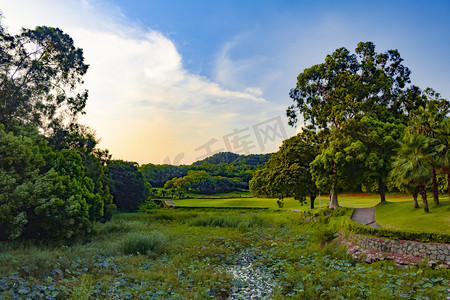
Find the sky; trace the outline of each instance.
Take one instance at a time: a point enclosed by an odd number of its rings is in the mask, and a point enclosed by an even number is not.
[[[289,97],[289,89],[295,87],[297,76],[306,68],[323,62],[326,56],[338,48],[345,47],[353,52],[359,41],[373,41],[378,53],[397,48],[412,72],[412,82],[422,88],[432,87],[445,98],[450,99],[450,1],[383,1],[225,0],[64,0],[0,0],[0,9],[3,15],[3,24],[11,34],[19,33],[22,27],[31,28],[42,25],[58,27],[73,38],[75,45],[84,50],[85,60],[90,66],[84,79],[89,95],[86,112],[78,121],[93,128],[100,140],[99,148],[108,149],[114,158],[143,163],[155,163],[188,164],[220,151],[229,151],[241,154],[276,152],[283,140],[295,134],[298,129],[288,126],[285,110],[293,102]]]

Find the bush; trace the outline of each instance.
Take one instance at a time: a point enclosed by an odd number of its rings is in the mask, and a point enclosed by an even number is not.
[[[41,242],[46,241],[65,241],[92,232],[93,222],[103,213],[103,202],[101,197],[94,192],[94,185],[91,179],[86,176],[81,156],[74,150],[53,151],[43,143],[26,136],[16,135],[11,132],[7,133],[0,123],[0,240],[28,239]]]
[[[335,237],[335,233],[337,233],[331,229],[327,228],[323,229],[322,228],[318,228],[318,229],[314,231],[314,235],[317,242],[323,246],[327,243],[331,242]]]
[[[132,233],[127,236],[122,244],[121,249],[124,254],[146,254],[150,255],[162,253],[164,249],[168,244],[168,240],[163,234],[154,232],[150,234],[138,233]]]
[[[392,229],[372,227],[366,225],[362,225],[353,221],[349,217],[344,220],[342,224],[342,228],[346,230],[357,234],[381,237],[397,240],[407,240],[423,242],[428,243],[450,243],[450,234],[442,233],[421,232],[417,231],[404,231]]]
[[[113,184],[112,183],[111,193],[114,197],[113,200],[118,209],[130,211],[138,210],[140,205],[148,198],[152,186],[147,182],[145,180],[143,176],[139,171],[135,163],[120,160],[108,161],[108,175],[112,178]]]

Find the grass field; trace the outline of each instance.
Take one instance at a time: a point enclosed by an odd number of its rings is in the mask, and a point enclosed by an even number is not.
[[[450,233],[450,205],[447,197],[440,199],[440,205],[436,206],[432,202],[429,205],[430,212],[425,214],[422,204],[420,203],[421,208],[415,209],[412,201],[402,202],[388,202],[382,205],[376,205],[376,220],[382,227],[405,230],[415,230],[429,232],[441,232]]]
[[[271,198],[229,198],[227,194],[222,195],[215,195],[207,199],[178,199],[171,201],[181,207],[185,206],[194,207],[257,207],[274,209],[278,209],[277,199]],[[367,207],[374,206],[380,202],[380,198],[378,194],[354,193],[356,194],[343,194],[339,195],[338,200],[341,206],[354,208],[361,207]],[[310,203],[300,205],[299,201],[295,200],[292,198],[286,198],[284,201],[284,209],[289,209],[310,210]],[[411,201],[410,197],[403,195],[393,194],[391,195],[387,195],[387,201],[394,202],[400,202]],[[329,195],[321,195],[321,197],[315,199],[315,208],[324,208],[328,205],[329,199]],[[247,196],[248,194],[243,194]]]
[[[355,194],[341,194],[338,199],[341,206],[352,208],[369,207],[376,206],[376,221],[383,227],[395,229],[424,231],[425,232],[441,232],[450,233],[450,207],[447,197],[442,197],[440,207],[435,207],[433,203],[429,201],[430,213],[424,213],[423,208],[414,209],[411,197],[403,194],[388,194],[386,197],[387,203],[383,205],[379,205],[380,199],[378,194],[353,193]],[[274,209],[278,209],[277,199],[269,198],[219,198],[222,195],[214,195],[218,198],[201,199],[190,199],[172,200],[179,207],[185,206],[190,207],[254,207]],[[301,205],[297,201],[292,198],[286,198],[283,209],[297,209],[302,211],[310,209],[309,203]],[[329,195],[322,195],[320,199],[316,198],[315,205],[316,208],[325,208],[329,201]]]

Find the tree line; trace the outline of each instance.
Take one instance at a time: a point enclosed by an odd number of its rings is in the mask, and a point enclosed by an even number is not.
[[[151,190],[135,163],[111,159],[110,151],[97,148],[98,141],[93,130],[78,123],[77,117],[84,112],[89,92],[82,88],[83,78],[89,67],[85,62],[82,49],[76,47],[71,37],[58,28],[40,26],[33,29],[23,29],[20,34],[10,35],[0,22],[0,240],[28,239],[39,242],[56,241],[69,241],[92,233],[94,222],[108,222],[115,208],[136,209],[136,204],[146,200]]]
[[[197,161],[190,165],[182,165],[178,166],[170,165],[143,164],[139,169],[145,178],[153,187],[166,189],[156,194],[161,197],[172,196],[183,197],[187,191],[200,194],[208,194],[225,193],[240,190],[248,190],[249,186],[249,181],[252,177],[255,170],[262,167],[272,154],[261,154],[241,155],[229,152],[220,152],[202,160]]]
[[[301,200],[309,194],[312,206],[317,190],[330,193],[330,208],[339,208],[338,193],[342,191],[357,190],[380,193],[380,202],[385,202],[386,190],[395,189],[412,193],[417,208],[417,193],[423,197],[424,211],[429,211],[425,186],[431,185],[435,204],[439,204],[438,193],[439,174],[448,176],[445,185],[449,190],[450,145],[449,140],[449,102],[431,88],[421,89],[410,82],[411,71],[404,64],[398,50],[390,50],[384,53],[377,53],[373,42],[359,42],[353,54],[345,48],[340,48],[326,57],[324,62],[306,69],[298,75],[296,87],[290,90],[290,96],[294,103],[286,109],[290,125],[295,126],[301,118],[306,125],[302,133],[284,142],[278,153],[271,158],[264,168],[256,173],[250,184],[251,191],[256,195],[267,195],[280,197],[293,196]]]
[[[93,129],[78,123],[78,118],[84,111],[88,98],[88,91],[83,88],[83,78],[89,68],[84,59],[83,50],[75,46],[71,37],[58,28],[40,26],[33,29],[23,29],[18,35],[10,35],[0,22],[0,240],[32,240],[40,242],[54,241],[63,242],[89,235],[95,222],[105,222],[110,220],[115,209],[137,210],[142,203],[154,195],[152,184],[163,187],[168,181],[174,182],[173,187],[188,188],[200,193],[210,193],[248,187],[248,181],[257,164],[267,160],[268,156],[260,155],[245,157],[229,153],[217,155],[189,166],[158,166],[150,164],[140,166],[135,162],[113,160],[108,150],[98,148],[98,140]]]

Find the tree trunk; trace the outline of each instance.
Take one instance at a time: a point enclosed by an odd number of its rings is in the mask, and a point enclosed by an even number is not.
[[[385,203],[386,201],[385,195],[386,187],[382,179],[380,179],[379,182],[379,189],[380,199],[380,203]]]
[[[429,211],[428,205],[426,192],[425,187],[425,185],[420,185],[420,193],[422,197],[423,200],[424,210],[427,214]]]
[[[436,175],[436,171],[433,167],[432,172],[433,190],[434,203],[437,205],[439,205],[438,190]]]
[[[330,201],[329,208],[332,209],[336,209],[340,207],[338,201],[337,188],[336,183],[333,182],[332,185],[330,193]]]
[[[310,208],[313,209],[314,209],[314,202],[316,198],[316,195],[315,194],[311,194],[310,197]]]
[[[413,191],[415,192],[412,192],[412,194],[414,201],[414,208],[419,208],[418,199],[417,200],[418,196],[418,195],[417,191]]]

